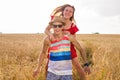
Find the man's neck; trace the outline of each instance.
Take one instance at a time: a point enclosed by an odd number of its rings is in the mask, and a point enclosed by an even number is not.
[[[59,40],[59,39],[63,38],[64,34],[63,36],[63,33],[59,34],[53,34],[55,38],[55,39]]]

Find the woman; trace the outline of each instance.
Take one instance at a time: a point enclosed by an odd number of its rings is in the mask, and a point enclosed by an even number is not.
[[[64,27],[63,32],[65,34],[70,34],[74,35],[74,39],[75,38],[75,34],[78,30],[79,32],[79,30],[76,25],[75,23],[74,14],[75,10],[74,6],[68,5],[70,4],[66,4],[61,6],[60,6],[53,10],[52,14],[51,15],[51,21],[54,17],[55,16],[60,16],[64,17],[66,24]],[[75,67],[79,73],[82,78],[82,75],[84,75],[84,71],[83,73],[81,66],[77,57],[77,54],[73,44],[71,42],[71,56],[73,65],[75,65]],[[88,66],[89,66],[88,61],[87,63],[85,54],[81,54],[82,57],[84,62],[84,67],[85,73],[86,71],[89,75],[90,71],[90,70]],[[45,31],[45,33],[52,39],[50,40],[54,40],[54,36],[53,35],[50,31],[50,28],[51,30],[52,26],[48,25]],[[46,68],[47,70],[47,65]]]

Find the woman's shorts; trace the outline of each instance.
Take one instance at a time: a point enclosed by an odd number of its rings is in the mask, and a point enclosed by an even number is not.
[[[72,75],[57,75],[53,73],[49,72],[48,71],[46,80],[72,80]]]

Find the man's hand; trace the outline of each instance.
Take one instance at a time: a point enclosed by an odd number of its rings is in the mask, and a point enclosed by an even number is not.
[[[88,66],[84,66],[84,70],[86,74],[90,74],[91,72],[90,68]]]
[[[39,68],[41,69],[36,69],[33,73],[33,77],[35,78],[39,73],[40,72],[41,72],[42,67]]]
[[[36,77],[38,75],[39,71],[40,70],[35,70],[33,73],[33,77]]]

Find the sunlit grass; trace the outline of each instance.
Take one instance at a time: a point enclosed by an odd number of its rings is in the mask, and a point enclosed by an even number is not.
[[[0,34],[0,80],[43,80],[45,79],[45,75],[44,70],[46,69],[42,69],[42,71],[38,76],[37,78],[33,78],[32,75],[32,74],[35,69],[37,65],[37,59],[40,52],[42,48],[43,41],[46,35],[44,34]],[[120,35],[114,35],[90,34],[88,35],[86,34],[76,35],[77,40],[81,43],[81,45],[86,51],[88,59],[91,63],[91,65],[90,67],[92,72],[91,74],[87,76],[89,80],[120,80],[120,67],[119,69],[120,63]],[[80,79],[77,74],[76,70],[74,68],[73,75],[74,80],[78,80]],[[81,66],[82,64],[82,60],[78,51],[77,50],[78,57],[79,55]]]

